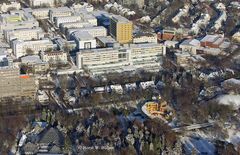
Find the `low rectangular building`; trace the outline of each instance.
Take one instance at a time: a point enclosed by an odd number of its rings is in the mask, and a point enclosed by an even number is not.
[[[146,34],[135,34],[133,37],[133,43],[157,43],[158,42],[157,39],[157,35],[152,33],[148,33]]]
[[[48,40],[49,39],[45,39],[43,40],[27,41],[14,40],[13,43],[13,51],[14,55],[18,58],[25,55],[38,54],[39,54],[40,51],[44,51],[48,49],[52,49],[53,48],[53,44],[52,41]],[[33,53],[28,53],[28,51],[30,51]]]
[[[46,72],[49,68],[49,64],[47,62],[43,62],[38,55],[33,55],[31,56],[26,56],[21,58],[21,63],[28,66],[30,68],[31,68],[33,73],[41,73]]]
[[[46,6],[53,7],[54,5],[55,0],[29,0],[30,4],[30,6],[35,7],[45,7]]]
[[[51,8],[36,8],[38,9],[33,9],[32,14],[35,18],[40,19],[49,19],[49,12]]]
[[[40,53],[42,61],[47,62],[51,63],[49,64],[62,63],[67,63],[67,54],[66,52],[58,51],[53,51],[49,52],[45,51],[47,52],[41,52],[41,55]]]
[[[224,41],[224,37],[223,37],[220,35],[207,35],[202,39],[200,41],[202,47],[218,48],[220,47],[220,46]]]
[[[9,42],[15,39],[26,41],[33,40],[38,40],[44,37],[44,34],[41,28],[27,28],[25,29],[9,30],[8,30],[4,32],[5,40],[6,38],[7,42]]]
[[[73,15],[75,16],[71,16],[57,17],[55,19],[55,23],[57,27],[60,27],[60,23],[61,24],[65,23],[78,22],[82,20],[82,17],[78,15]]]
[[[74,29],[86,27],[91,27],[95,26],[93,25],[88,22],[84,22],[80,21],[81,22],[74,22],[64,23],[60,24],[60,28],[61,32],[64,32],[62,33],[66,34],[66,30],[69,29]]]
[[[75,28],[71,29],[68,29],[67,34],[67,36],[69,39],[72,33],[77,31],[82,32],[87,32],[93,37],[103,36],[107,36],[107,32],[106,28],[105,28],[101,26],[96,26],[98,27],[88,27],[73,29]]]

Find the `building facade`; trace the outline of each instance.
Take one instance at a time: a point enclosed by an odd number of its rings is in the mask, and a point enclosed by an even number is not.
[[[108,48],[92,49],[86,50],[82,50],[79,52],[77,54],[76,64],[79,69],[85,69],[90,71],[91,73],[96,74],[100,74],[112,72],[121,72],[129,70],[143,69],[149,71],[157,71],[161,70],[162,56],[166,54],[166,47],[163,45],[151,43],[146,43],[148,44],[136,44],[124,47]]]
[[[163,45],[155,43],[146,43],[144,44],[132,44],[130,45],[131,53],[131,59],[133,66],[137,68],[141,68],[148,71],[159,71],[159,70],[161,67],[162,62],[162,58],[165,54],[166,56],[166,47]]]
[[[55,22],[55,18],[58,17],[71,16],[72,14],[72,10],[70,8],[66,7],[61,7],[57,8],[52,8],[49,12],[49,16],[51,21],[54,22]]]
[[[36,8],[38,9],[33,9],[32,14],[35,18],[40,19],[48,19],[49,18],[49,14],[50,8]]]
[[[31,28],[33,29],[26,28],[28,29],[24,29],[10,30],[4,31],[4,36],[7,41],[8,42],[9,42],[15,39],[26,41],[33,40],[38,40],[44,37],[44,36],[43,32],[41,28]]]
[[[75,16],[68,16],[60,17],[56,17],[55,22],[56,26],[59,27],[61,26],[59,25],[65,23],[78,22],[82,20],[82,17],[77,15],[73,15]]]
[[[35,7],[47,6],[52,7],[54,6],[54,0],[30,0],[29,3],[30,1],[30,6]]]
[[[53,51],[49,52],[41,52],[41,57],[42,61],[52,63],[52,64],[60,62],[65,63],[67,62],[67,54],[66,52],[58,51],[54,52],[56,51]]]
[[[13,51],[14,55],[18,58],[22,56],[27,55],[29,54],[27,50],[31,50],[33,53],[30,54],[39,54],[40,51],[44,51],[50,49],[54,48],[53,47],[53,45],[52,41],[48,40],[49,39],[45,39],[43,40],[30,41],[26,41],[14,40],[13,43]]]
[[[85,70],[88,70],[94,74],[101,74],[109,72],[115,72],[113,71],[123,70],[124,66],[128,66],[130,61],[129,58],[130,58],[129,53],[130,55],[130,50],[126,49],[102,48],[104,49],[83,50],[78,53],[77,54],[77,58],[76,63],[78,68]]]
[[[157,39],[157,35],[155,34],[148,33],[150,34],[138,34],[134,35],[133,39],[133,43],[157,43],[158,42]]]
[[[96,26],[98,27],[87,27],[75,29],[68,29],[67,34],[67,36],[69,39],[72,33],[77,31],[82,32],[87,32],[93,37],[103,36],[107,36],[107,32],[106,28],[105,28],[101,26]]]
[[[25,75],[20,75],[19,70],[19,68],[6,67],[2,67],[1,69],[0,67],[0,76],[1,74],[0,82],[0,98],[5,97],[29,97],[34,98],[36,91],[36,87],[37,89],[35,82],[35,78],[31,76]]]

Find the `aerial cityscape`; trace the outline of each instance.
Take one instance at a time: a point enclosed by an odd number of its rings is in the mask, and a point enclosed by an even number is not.
[[[234,0],[0,0],[0,141],[0,155],[240,155],[240,0]]]

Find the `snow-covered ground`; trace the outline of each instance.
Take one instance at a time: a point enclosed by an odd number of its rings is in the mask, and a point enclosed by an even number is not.
[[[184,145],[184,149],[185,147],[186,154],[193,154],[191,153],[194,149],[198,155],[205,154],[210,155],[214,155],[215,150],[215,146],[209,141],[206,139],[199,137],[191,137],[185,136],[181,138],[181,141]]]
[[[227,130],[228,134],[229,137],[226,139],[229,143],[231,143],[235,146],[237,147],[240,143],[240,131],[239,127],[238,129],[234,127],[235,128],[232,128]]]
[[[240,80],[232,78],[230,79],[228,79],[223,82],[223,84],[229,84],[240,85]]]
[[[240,95],[223,95],[219,97],[218,96],[217,100],[219,104],[227,105],[231,105],[235,108],[237,109],[240,108]]]

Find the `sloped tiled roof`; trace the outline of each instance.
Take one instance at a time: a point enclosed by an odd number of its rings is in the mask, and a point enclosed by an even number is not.
[[[48,145],[49,144],[54,144],[58,146],[63,146],[64,144],[64,138],[63,134],[57,129],[52,127],[50,128],[45,130],[40,134],[40,138],[39,143]]]

